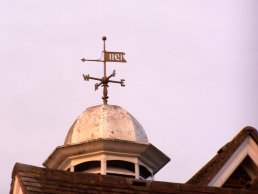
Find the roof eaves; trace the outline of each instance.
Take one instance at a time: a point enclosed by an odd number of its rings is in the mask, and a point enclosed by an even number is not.
[[[139,180],[127,178],[106,175],[101,175],[85,173],[79,173],[63,171],[37,167],[18,163],[15,166],[14,175],[17,176],[17,175],[21,177],[21,181],[24,181],[26,187],[28,187],[28,192],[24,193],[68,193],[72,194],[85,193],[101,193],[105,194],[110,193],[144,193],[148,194],[153,193],[164,193],[162,194],[175,193],[181,194],[185,193],[200,194],[200,193],[207,194],[226,194],[258,194],[256,191],[252,191],[229,189],[219,188],[206,186],[185,184],[165,182],[155,181],[151,181]]]

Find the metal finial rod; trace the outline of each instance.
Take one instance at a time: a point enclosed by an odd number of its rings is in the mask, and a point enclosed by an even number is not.
[[[103,43],[103,52],[105,57],[105,52],[106,52],[105,48],[105,44],[106,38],[105,36],[102,37]],[[106,61],[104,56],[103,67],[104,65],[104,77],[106,77]],[[105,88],[105,87],[104,86],[104,88]],[[103,91],[103,93],[104,93],[104,92]]]
[[[107,84],[103,84],[103,95],[102,100],[103,98],[103,104],[107,105],[108,99],[109,98],[108,95],[108,90],[107,89],[108,85]]]
[[[88,61],[103,62],[104,74],[102,78],[98,78],[92,77],[88,74],[89,75],[84,75],[83,73],[83,77],[85,81],[94,80],[100,81],[100,82],[95,84],[95,90],[97,90],[101,85],[103,88],[103,97],[102,95],[103,103],[106,105],[108,101],[108,87],[109,87],[108,83],[117,83],[121,85],[121,86],[125,86],[124,81],[126,80],[122,79],[120,80],[122,81],[117,81],[111,80],[110,81],[111,77],[115,77],[116,71],[115,73],[115,69],[112,74],[107,77],[106,72],[106,62],[126,62],[126,60],[124,58],[125,53],[121,52],[107,52],[105,42],[107,38],[104,36],[102,37],[103,43],[103,49],[104,59],[93,60],[81,59],[82,62]]]
[[[103,42],[103,51],[105,52],[106,51],[105,48],[105,42],[107,38],[105,37],[107,36],[103,36],[102,38]]]

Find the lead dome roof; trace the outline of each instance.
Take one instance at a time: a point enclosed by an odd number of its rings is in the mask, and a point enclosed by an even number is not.
[[[100,105],[88,108],[83,112],[79,116],[75,121],[69,131],[65,140],[64,145],[74,144],[79,143],[86,141],[98,139],[114,139],[125,140],[144,143],[148,143],[148,139],[144,130],[141,124],[129,113],[121,107],[113,105]]]

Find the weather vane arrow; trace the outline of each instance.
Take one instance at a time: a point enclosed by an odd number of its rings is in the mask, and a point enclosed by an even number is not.
[[[115,77],[116,72],[114,69],[112,74],[108,76],[106,76],[106,62],[126,62],[126,60],[124,58],[125,53],[121,52],[114,52],[106,51],[105,45],[106,37],[104,36],[102,37],[103,43],[103,48],[102,57],[104,54],[104,59],[101,58],[96,60],[90,60],[83,58],[80,60],[83,62],[90,61],[99,62],[103,62],[104,72],[104,74],[102,78],[98,78],[92,77],[88,74],[89,75],[83,75],[84,80],[87,81],[92,80],[96,80],[100,82],[98,83],[96,83],[95,86],[95,90],[97,90],[101,85],[103,88],[103,97],[102,97],[104,105],[105,104],[107,104],[108,98],[108,91],[109,83],[115,83],[119,84],[123,87],[125,86],[124,82],[125,82],[124,78],[119,81],[111,80],[112,77]]]

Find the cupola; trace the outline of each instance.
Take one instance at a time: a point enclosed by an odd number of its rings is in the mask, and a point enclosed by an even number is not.
[[[171,160],[167,156],[149,142],[144,129],[140,123],[127,111],[123,107],[112,105],[108,105],[108,93],[107,89],[109,83],[117,83],[124,87],[124,80],[118,81],[111,80],[115,75],[115,71],[109,76],[106,75],[106,62],[127,62],[124,58],[124,53],[120,52],[109,52],[105,50],[105,43],[106,37],[103,37],[104,45],[103,53],[104,59],[98,60],[87,60],[83,58],[82,61],[95,61],[104,63],[104,76],[101,78],[96,78],[89,75],[83,75],[85,81],[96,80],[100,82],[95,84],[95,91],[99,86],[103,86],[103,105],[95,106],[88,108],[79,115],[69,130],[63,145],[56,148],[43,164],[47,168],[64,170],[73,172],[94,173],[105,175],[112,175],[136,178],[137,179],[152,179],[155,174],[166,164]]]
[[[97,173],[107,175],[114,175],[137,178],[138,179],[148,179],[153,177],[170,159],[153,145],[149,143],[142,125],[129,113],[124,109],[118,106],[110,105],[99,105],[87,109],[77,118],[67,134],[64,145],[57,147],[44,163],[47,168],[65,170],[75,172],[80,172]]]

